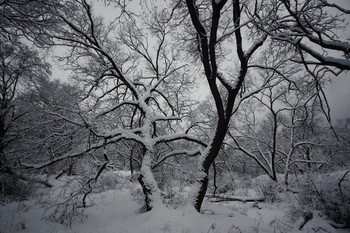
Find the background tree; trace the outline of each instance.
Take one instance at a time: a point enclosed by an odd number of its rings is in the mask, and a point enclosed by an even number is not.
[[[54,8],[59,6],[59,1],[55,0],[49,1],[34,0],[8,1],[2,0],[0,3],[0,36],[7,40],[15,42],[18,38],[24,38],[42,47],[51,44],[51,39],[45,30],[51,28],[56,28],[59,21],[55,17],[55,15],[51,13],[51,7]]]
[[[18,41],[9,41],[1,38],[1,50],[0,54],[1,64],[0,68],[1,70],[1,78],[0,89],[1,93],[0,106],[1,110],[0,119],[0,139],[1,169],[10,169],[8,166],[8,162],[6,157],[7,149],[13,142],[21,137],[20,132],[21,130],[16,123],[28,112],[19,108],[20,95],[30,89],[31,85],[41,79],[47,79],[50,73],[48,64],[41,61],[41,60],[37,53]]]

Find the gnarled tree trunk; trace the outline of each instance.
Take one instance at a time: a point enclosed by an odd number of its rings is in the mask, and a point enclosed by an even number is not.
[[[155,207],[162,205],[162,201],[159,187],[154,177],[152,170],[152,150],[148,150],[146,149],[142,162],[142,163],[139,176],[138,175],[138,180],[142,188],[143,192],[145,196],[145,205],[146,211],[150,211],[151,210]]]

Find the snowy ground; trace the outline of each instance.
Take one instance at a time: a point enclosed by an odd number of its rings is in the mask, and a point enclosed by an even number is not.
[[[336,230],[321,218],[314,218],[305,225],[302,231],[297,230],[297,222],[293,221],[289,215],[288,206],[281,203],[261,203],[223,202],[214,203],[206,201],[203,206],[201,215],[185,205],[178,205],[177,209],[162,207],[146,213],[140,213],[140,206],[132,195],[130,189],[111,190],[92,195],[94,205],[86,209],[83,215],[73,220],[71,226],[67,226],[45,219],[51,209],[47,210],[48,204],[58,200],[58,195],[62,190],[58,188],[52,188],[48,195],[46,190],[37,193],[35,197],[30,200],[5,204],[0,204],[0,233],[12,233],[16,232],[23,233],[247,233],[294,232],[309,232],[350,233],[350,230]],[[64,184],[59,182],[55,185],[59,186]]]
[[[75,233],[155,233],[162,232],[197,233],[219,233],[258,232],[262,233],[273,232],[300,232],[290,226],[287,220],[286,214],[283,210],[262,208],[258,209],[251,204],[233,203],[220,204],[206,203],[203,209],[203,214],[199,214],[186,207],[176,209],[162,208],[146,213],[139,213],[140,206],[134,201],[133,201],[129,191],[109,191],[94,195],[94,200],[96,204],[92,207],[88,208],[83,219],[73,221],[71,228],[57,223],[41,219],[45,210],[37,201],[33,200],[29,201],[17,202],[0,206],[0,233],[6,233],[18,232],[27,233],[54,233],[58,232]],[[317,225],[322,225],[325,231],[318,231],[321,232],[335,232],[333,228],[321,221],[309,225],[309,231],[302,232],[316,232],[311,229]]]

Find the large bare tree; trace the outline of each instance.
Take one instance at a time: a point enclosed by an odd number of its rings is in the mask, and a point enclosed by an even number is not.
[[[186,65],[182,63],[176,50],[172,45],[171,37],[172,27],[170,23],[172,19],[174,9],[160,8],[155,7],[156,1],[145,2],[144,12],[130,12],[127,5],[118,5],[115,10],[117,16],[109,22],[98,15],[86,0],[81,1],[69,1],[51,10],[56,18],[60,19],[60,28],[45,32],[50,35],[53,44],[67,49],[67,54],[60,57],[66,64],[66,68],[73,72],[73,77],[82,90],[80,100],[78,104],[69,108],[57,106],[60,111],[50,111],[51,114],[88,131],[91,136],[80,147],[65,154],[35,165],[25,164],[29,167],[40,169],[67,159],[82,157],[93,151],[98,151],[103,154],[102,162],[94,175],[87,181],[87,185],[96,180],[110,162],[109,155],[102,149],[122,141],[131,141],[142,146],[143,151],[140,172],[138,178],[145,195],[146,210],[150,210],[155,206],[161,204],[160,190],[151,170],[167,159],[179,154],[194,155],[199,153],[200,149],[186,150],[178,150],[173,148],[162,156],[154,156],[158,145],[184,139],[203,145],[199,140],[186,134],[179,123],[191,102],[187,95],[194,81],[184,72]]]
[[[347,15],[348,11],[334,4],[330,4],[325,1],[241,1],[237,0],[229,1],[199,1],[187,0],[186,5],[194,29],[197,34],[188,33],[193,39],[196,49],[192,50],[197,53],[202,65],[204,75],[216,108],[217,114],[216,128],[213,132],[207,147],[201,155],[197,181],[198,185],[194,200],[194,206],[199,212],[207,189],[209,168],[214,162],[224,141],[231,118],[242,100],[263,89],[269,87],[269,83],[259,79],[249,82],[249,76],[261,69],[272,70],[292,84],[303,85],[302,82],[287,80],[277,62],[266,64],[255,59],[253,55],[261,55],[261,51],[272,53],[262,45],[274,39],[283,43],[272,51],[281,51],[276,55],[282,57],[290,53],[295,54],[289,57],[291,61],[301,64],[304,68],[313,78],[310,87],[315,89],[322,100],[324,96],[321,83],[325,73],[331,73],[336,74],[349,69],[348,62],[349,45],[346,39],[340,41],[335,30],[345,26],[338,15],[327,14],[326,7],[334,8]],[[327,56],[326,52],[322,54],[302,41],[306,37],[310,42],[326,50],[332,50],[342,57],[337,58]],[[306,55],[314,59],[315,60],[307,60]],[[332,72],[335,67],[340,72]],[[297,78],[302,81],[302,75]],[[283,53],[281,46],[285,48]],[[298,50],[293,49],[294,45]]]

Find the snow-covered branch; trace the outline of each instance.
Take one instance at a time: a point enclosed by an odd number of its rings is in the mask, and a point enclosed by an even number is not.
[[[204,147],[207,147],[207,144],[201,141],[196,137],[192,136],[182,133],[179,133],[170,135],[159,136],[153,139],[155,145],[158,144],[167,142],[171,142],[181,140],[185,140],[193,142]]]
[[[194,156],[198,155],[202,153],[202,150],[198,149],[195,149],[191,150],[174,150],[168,153],[161,158],[156,161],[152,166],[152,169],[156,168],[158,166],[163,163],[163,162],[169,158],[177,155]]]

